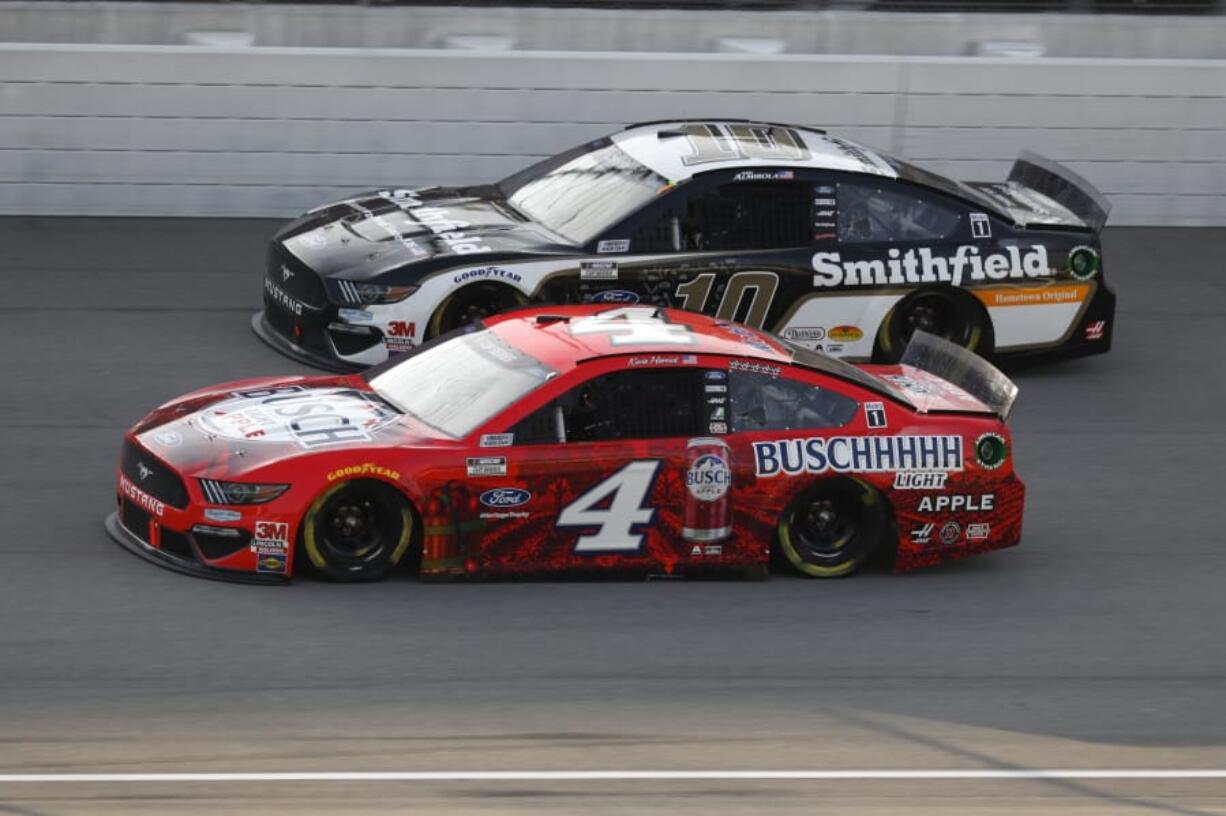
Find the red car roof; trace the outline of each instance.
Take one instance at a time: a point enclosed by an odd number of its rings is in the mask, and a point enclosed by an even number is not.
[[[621,354],[674,355],[715,354],[754,358],[778,364],[789,364],[793,354],[773,338],[752,328],[688,311],[647,306],[613,307],[605,304],[529,308],[486,318],[483,322],[504,340],[561,372],[591,358]],[[687,338],[682,342],[668,342],[671,336]],[[664,326],[684,326],[688,330],[669,329]]]

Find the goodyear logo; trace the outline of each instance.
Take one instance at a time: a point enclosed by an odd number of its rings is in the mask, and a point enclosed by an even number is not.
[[[347,466],[328,473],[326,478],[330,482],[345,478],[352,478],[370,475],[383,477],[395,481],[399,480],[401,474],[394,470],[372,463],[366,463],[358,465]]]

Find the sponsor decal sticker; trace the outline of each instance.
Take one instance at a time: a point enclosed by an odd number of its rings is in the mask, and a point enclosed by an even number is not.
[[[978,523],[968,524],[966,528],[966,537],[968,541],[979,541],[988,539],[990,535],[990,523]]]
[[[991,493],[977,495],[947,495],[925,496],[921,498],[918,509],[921,512],[935,513],[958,512],[987,512],[995,510],[995,495]]]
[[[154,435],[154,440],[158,443],[166,447],[176,447],[182,444],[183,438],[181,434],[175,431],[163,431]]]
[[[727,386],[722,384],[706,384],[703,390],[707,393],[727,393]]]
[[[629,239],[616,239],[614,240],[603,240],[598,243],[597,248],[597,252],[601,254],[612,253],[623,253],[629,251],[630,245]]]
[[[522,274],[495,266],[488,266],[463,271],[453,276],[453,284],[462,284],[474,280],[496,279],[507,280],[517,283],[522,282]]]
[[[300,240],[304,247],[311,249],[323,249],[327,244],[327,239],[325,235],[317,231],[300,236]]]
[[[199,415],[200,428],[206,433],[237,441],[294,443],[305,449],[370,441],[374,433],[395,421],[399,415],[371,393],[350,389],[309,389],[296,385],[234,392],[230,398],[210,406]]]
[[[794,171],[788,170],[763,171],[755,170],[744,170],[737,173],[733,178],[734,182],[750,181],[773,180],[793,180],[795,177]]]
[[[530,513],[523,511],[486,511],[479,514],[479,518],[486,520],[500,520],[528,518]]]
[[[833,327],[828,331],[827,336],[830,340],[838,342],[853,342],[858,341],[863,338],[863,332],[860,328],[850,325],[842,325]]]
[[[773,377],[781,376],[782,370],[781,366],[734,359],[730,361],[728,366],[730,370],[760,374]]]
[[[888,258],[844,261],[840,252],[818,252],[811,258],[814,270],[813,285],[819,288],[944,283],[960,287],[965,281],[976,282],[1045,278],[1050,277],[1054,272],[1049,265],[1046,247],[1042,244],[1029,247],[1010,246],[997,250],[984,250],[972,245],[960,245],[950,254],[928,248],[900,250],[894,247],[888,250]]]
[[[616,262],[610,261],[591,261],[589,262],[580,262],[580,280],[618,280],[618,266]]]
[[[760,477],[789,476],[830,472],[877,472],[901,470],[925,470],[960,471],[963,466],[963,438],[956,435],[897,435],[893,436],[855,436],[817,437],[753,443],[756,475]]]
[[[287,556],[284,552],[279,554],[269,554],[261,555],[257,561],[257,572],[262,573],[270,573],[285,574],[287,571]]]
[[[703,546],[703,556],[722,556],[722,545],[718,544],[708,544]]]
[[[782,335],[787,340],[803,342],[819,342],[825,339],[826,335],[826,330],[822,327],[790,327],[785,329]]]
[[[372,463],[364,463],[362,464],[343,467],[328,473],[326,478],[330,482],[345,478],[351,478],[365,476],[380,476],[397,482],[400,478],[400,472]]]
[[[241,520],[242,516],[241,512],[233,510],[217,508],[206,508],[203,513],[204,517],[208,520],[220,522],[233,522]]]
[[[479,500],[483,506],[495,508],[517,507],[528,502],[533,498],[530,491],[512,487],[502,487],[488,490],[480,494]]]
[[[945,489],[948,473],[933,471],[929,472],[921,471],[900,471],[895,474],[893,489],[911,490],[924,489]]]
[[[1018,306],[1064,304],[1084,302],[1090,288],[1090,284],[1069,284],[1024,288],[981,289],[974,292],[975,296],[986,306],[996,308]]]
[[[726,379],[726,372],[718,370],[709,370],[704,373],[704,379],[708,381],[722,381]]]
[[[639,294],[626,290],[603,290],[593,294],[589,302],[597,303],[635,304],[640,302]]]
[[[263,521],[255,525],[255,536],[249,546],[249,550],[257,554],[257,571],[262,572],[285,573],[287,568],[289,529],[288,523]]]
[[[480,437],[479,442],[480,447],[508,447],[513,445],[514,441],[514,433],[501,433],[499,434],[485,434]]]
[[[708,427],[711,434],[728,434],[728,426],[726,422],[710,422]]]
[[[507,459],[504,455],[499,457],[470,457],[466,459],[467,475],[471,477],[478,476],[505,476],[507,472]]]
[[[918,544],[928,544],[930,540],[935,527],[934,523],[929,522],[921,526],[912,529],[910,535],[912,542]]]
[[[990,219],[988,215],[983,213],[970,213],[969,220],[972,237],[978,239],[986,239],[991,238],[991,232]]]
[[[866,423],[869,428],[883,428],[887,427],[887,418],[885,408],[883,402],[865,402],[864,408]]]
[[[447,244],[450,251],[460,255],[492,252],[491,248],[483,244],[479,236],[471,236],[461,231],[471,225],[467,222],[452,218],[449,211],[443,208],[422,206],[413,209],[413,216]]]
[[[1085,329],[1085,338],[1089,341],[1097,341],[1102,340],[1105,335],[1106,324],[1106,320],[1099,320],[1088,324]]]
[[[416,347],[416,323],[412,322],[395,320],[389,322],[387,330],[384,336],[384,343],[389,353],[405,352]]]
[[[368,322],[373,321],[374,317],[373,313],[365,310],[346,308],[338,308],[338,317],[347,322]]]
[[[698,456],[688,470],[686,476],[686,486],[691,496],[700,501],[711,502],[723,498],[727,493],[731,484],[731,472],[726,460],[718,454],[709,453]]]
[[[697,364],[697,359],[695,355],[654,355],[642,357],[634,357],[628,358],[627,367],[633,367],[657,365],[693,365]]]
[[[958,541],[961,534],[961,529],[959,524],[954,521],[949,521],[942,526],[939,534],[942,544],[949,546],[953,545]]]

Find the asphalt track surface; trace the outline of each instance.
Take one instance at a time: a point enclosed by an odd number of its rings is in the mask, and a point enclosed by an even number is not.
[[[830,583],[778,576],[767,582],[533,583],[422,585],[404,577],[368,587],[299,582],[288,588],[227,585],[175,575],[133,557],[109,541],[100,524],[113,505],[113,473],[121,432],[149,408],[195,386],[251,375],[304,370],[257,342],[247,325],[258,300],[264,243],[275,221],[0,219],[0,774],[89,772],[1112,768],[1226,768],[1226,541],[1223,327],[1226,316],[1225,236],[1213,230],[1108,230],[1106,272],[1120,296],[1115,348],[1109,355],[1017,371],[1022,395],[1014,416],[1017,462],[1029,489],[1022,547],[907,577],[876,573]],[[1226,813],[1224,780],[589,780],[583,781],[10,783],[0,778],[0,814],[264,812],[574,813]]]

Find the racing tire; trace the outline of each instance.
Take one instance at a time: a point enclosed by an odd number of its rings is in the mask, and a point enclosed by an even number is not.
[[[433,314],[429,322],[427,340],[436,337],[474,322],[526,304],[528,299],[516,289],[500,284],[487,282],[467,285],[447,296]]]
[[[844,577],[850,575],[872,558],[880,548],[890,527],[888,511],[879,493],[862,481],[847,476],[819,481],[805,490],[786,508],[778,523],[778,555],[785,564],[805,576],[820,578]]]
[[[392,486],[376,480],[347,480],[324,491],[312,504],[303,521],[303,549],[312,566],[330,581],[350,583],[377,581],[387,576],[404,557],[414,540],[417,527],[414,511],[408,501]]]
[[[892,363],[900,360],[914,331],[922,330],[948,340],[983,356],[991,355],[993,349],[994,339],[991,322],[985,309],[976,299],[962,291],[948,287],[921,290],[906,297],[893,307],[879,329],[873,359],[879,362]]]

